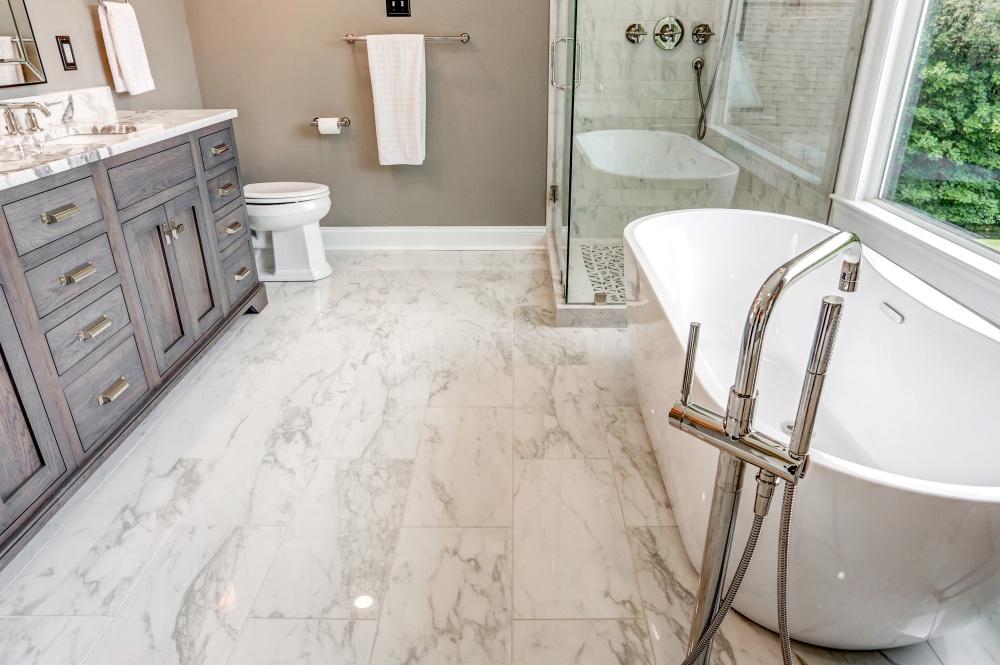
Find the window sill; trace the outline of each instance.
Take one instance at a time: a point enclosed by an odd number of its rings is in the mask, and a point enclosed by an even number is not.
[[[997,325],[1000,325],[1000,264],[934,233],[871,201],[855,201],[833,194],[834,200],[830,223],[834,227],[856,233],[864,244],[961,304]]]

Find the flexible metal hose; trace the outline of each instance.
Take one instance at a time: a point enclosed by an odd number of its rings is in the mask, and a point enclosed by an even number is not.
[[[728,590],[712,622],[700,639],[699,643],[684,662],[683,665],[692,665],[713,640],[734,602],[751,561],[758,541],[764,520],[763,516],[755,515],[750,534],[738,567]]]
[[[795,660],[791,646],[791,641],[788,624],[788,609],[787,605],[789,533],[791,523],[795,489],[795,484],[786,482],[783,498],[781,516],[779,540],[778,573],[778,610],[779,632],[784,665],[795,665]]]
[[[730,31],[732,19],[732,11],[736,0],[730,0],[726,15],[724,29],[720,44],[719,55],[709,88],[707,94],[703,94],[702,87],[702,73],[701,69],[697,69],[697,82],[701,112],[697,127],[697,136],[698,140],[703,140],[707,133],[707,111],[713,95],[715,86],[722,61],[722,50],[724,47]]]

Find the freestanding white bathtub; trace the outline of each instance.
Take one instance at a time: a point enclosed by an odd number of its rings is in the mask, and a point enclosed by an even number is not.
[[[582,133],[576,136],[573,169],[573,207],[571,217],[578,237],[619,239],[628,223],[640,217],[659,211],[708,207],[730,207],[736,192],[739,170],[736,164],[689,136],[673,132],[649,130],[602,130]]]
[[[821,298],[830,293],[846,297],[843,322],[827,380],[813,444],[811,465],[798,490],[791,534],[789,621],[794,639],[832,648],[869,649],[913,644],[968,624],[1000,606],[1000,435],[993,424],[1000,390],[1000,331],[866,247],[857,293],[838,293],[839,259],[793,285],[776,307],[764,345],[756,428],[788,441],[783,426],[793,420]],[[694,210],[658,214],[635,221],[626,230],[626,274],[630,295],[628,310],[636,377],[643,414],[690,560],[700,567],[718,453],[715,449],[667,425],[670,407],[679,394],[689,323],[703,323],[692,400],[721,413],[733,379],[745,317],[760,284],[774,269],[836,231],[829,227],[781,215],[731,210]],[[776,575],[779,492],[735,608],[750,619],[776,631]],[[733,557],[738,559],[749,530],[755,484],[748,468]]]

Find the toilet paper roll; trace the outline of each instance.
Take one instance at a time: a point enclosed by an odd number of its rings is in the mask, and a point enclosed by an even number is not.
[[[318,128],[320,133],[324,135],[336,135],[341,133],[340,118],[335,117],[333,118],[318,118]]]

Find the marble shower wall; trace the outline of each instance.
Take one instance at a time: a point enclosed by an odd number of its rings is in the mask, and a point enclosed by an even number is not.
[[[574,135],[589,131],[632,129],[672,131],[692,135],[700,112],[692,60],[700,56],[714,64],[718,48],[718,38],[704,46],[694,45],[689,33],[696,23],[707,22],[721,34],[722,3],[708,0],[577,0],[577,38],[582,46],[581,81],[574,98]],[[626,225],[639,217],[664,210],[717,205],[713,193],[703,188],[686,189],[665,183],[661,191],[650,183],[642,189],[595,187],[595,183],[608,178],[586,165],[578,147],[574,145],[570,221],[571,237],[619,240]],[[676,16],[688,32],[679,46],[672,50],[662,50],[656,46],[651,36],[658,21],[667,16]],[[631,23],[640,23],[649,35],[639,44],[631,44],[625,38],[625,31]]]
[[[867,8],[867,0],[802,1],[793,6],[779,1],[750,5],[740,51],[763,101],[759,109],[728,102],[729,66],[723,66],[713,103],[713,125],[732,131],[710,131],[705,143],[740,166],[741,172],[733,207],[794,215],[817,221],[827,221],[830,193],[838,162]],[[717,62],[727,0],[577,0],[575,28],[582,48],[581,79],[573,107],[573,133],[612,129],[666,130],[693,135],[699,113],[696,78],[690,62],[699,55],[706,58],[710,72]],[[570,221],[571,237],[618,239],[627,223],[649,212],[710,205],[695,192],[679,192],[657,197],[646,191],[633,200],[629,192],[598,192],[588,185],[594,175],[574,145]],[[624,39],[627,25],[637,21],[651,34],[657,21],[666,16],[678,16],[688,32],[680,46],[670,52],[657,49],[650,36],[635,46]],[[567,112],[562,93],[551,89],[549,165],[550,183],[561,182],[566,131],[562,120]],[[552,0],[552,38],[573,33],[573,0]],[[703,20],[719,33],[707,46],[696,46],[689,37],[692,27]],[[550,230],[557,231],[564,201],[549,204]],[[566,52],[557,51],[556,69],[565,62]],[[736,20],[741,20],[742,6],[737,1]]]

